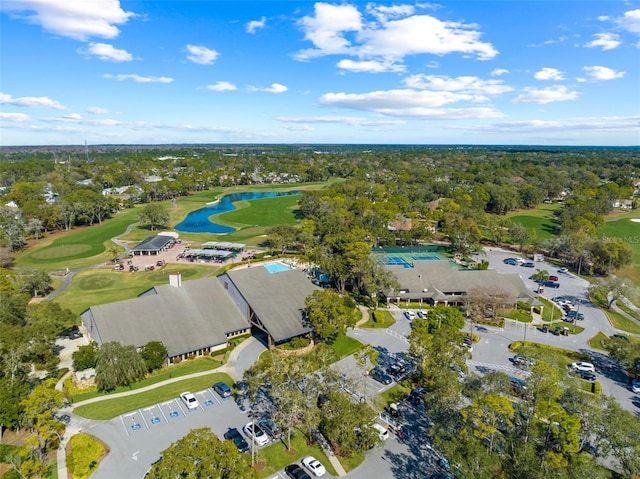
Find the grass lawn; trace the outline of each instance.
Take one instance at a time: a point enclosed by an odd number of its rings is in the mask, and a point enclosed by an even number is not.
[[[497,315],[501,317],[511,319],[516,321],[528,323],[532,322],[533,318],[532,318],[531,314],[525,311],[517,309],[510,310],[502,309],[497,310]]]
[[[243,227],[259,225],[263,227],[270,227],[275,225],[284,224],[293,225],[297,222],[296,213],[301,195],[286,196],[260,199],[248,201],[242,201],[235,203],[236,210],[229,211],[215,216],[215,222],[222,225],[231,226],[239,229]]]
[[[536,239],[541,240],[550,239],[556,237],[555,229],[558,224],[555,219],[554,215],[554,211],[560,208],[561,204],[541,204],[536,208],[528,210],[520,210],[508,213],[507,217],[513,221],[521,224],[529,229],[534,229],[536,232]]]
[[[223,381],[233,385],[231,378],[225,373],[213,373],[208,375],[192,378],[185,379],[174,383],[166,384],[153,389],[132,395],[119,398],[107,399],[98,402],[76,407],[73,412],[78,415],[89,419],[100,420],[108,420],[130,411],[149,406],[176,398],[184,391],[200,391],[210,387],[214,383],[218,381]]]
[[[555,320],[562,317],[562,310],[553,303],[553,302],[542,297],[538,297],[538,300],[542,302],[544,306],[542,313],[542,319],[545,321],[550,321]]]
[[[288,465],[298,461],[305,456],[309,455],[313,456],[321,462],[332,476],[337,477],[335,470],[319,446],[315,445],[308,445],[306,438],[303,433],[297,430],[292,432],[291,443],[291,452],[287,448],[287,432],[285,429],[284,434],[284,439],[276,442],[260,450],[257,456],[257,461],[263,461],[267,464],[259,473],[259,478],[264,478],[269,477]]]
[[[605,310],[605,313],[608,317],[612,325],[617,329],[628,332],[634,334],[640,334],[640,325],[637,323],[626,317],[621,314],[611,310]]]
[[[518,341],[509,345],[509,348],[516,353],[529,357],[535,358],[557,367],[561,372],[565,372],[568,365],[573,362],[578,361],[590,361],[590,357],[583,353],[541,344],[537,343],[527,342],[523,345],[523,341]]]
[[[221,365],[222,361],[216,359],[210,356],[185,361],[162,369],[153,373],[153,375],[128,387],[121,387],[110,393],[106,393],[98,392],[94,386],[91,391],[83,390],[73,390],[72,379],[68,378],[65,382],[65,386],[69,392],[71,402],[76,403],[97,397],[102,397],[106,400],[110,395],[143,388],[175,377],[184,376],[195,373],[213,370]],[[227,383],[232,385],[233,381]]]
[[[106,249],[116,245],[110,240],[125,231],[128,225],[137,221],[140,207],[122,210],[113,217],[99,225],[79,228],[66,232],[51,234],[41,240],[16,256],[15,263],[17,267],[35,267],[49,271],[71,269],[103,263],[111,259]]]
[[[182,264],[171,264],[153,271],[142,271],[135,273],[116,271],[109,268],[93,269],[77,273],[70,284],[56,299],[60,306],[69,309],[76,314],[80,314],[90,306],[114,302],[137,297],[141,293],[156,285],[168,284],[168,272],[180,272],[183,280],[199,279],[215,272],[214,268],[200,265]]]
[[[389,311],[383,310],[377,309],[379,310],[369,310],[369,320],[365,323],[360,326],[366,328],[387,328],[395,324],[395,320]]]
[[[604,333],[600,331],[593,337],[588,340],[588,342],[589,346],[593,348],[601,351],[605,351],[603,347],[603,341],[607,340],[609,338]]]
[[[391,403],[398,402],[404,397],[411,392],[411,389],[402,384],[395,383],[394,386],[388,389],[379,395],[375,396],[373,400],[374,405],[378,410],[382,410]]]
[[[633,281],[636,285],[640,286],[640,223],[632,222],[631,219],[640,218],[640,213],[637,211],[622,213],[617,213],[609,216],[598,232],[601,236],[620,238],[626,241],[631,247],[633,251],[633,261],[631,265],[616,272],[616,275],[627,278]]]
[[[616,306],[627,314],[636,319],[640,322],[640,315],[633,310],[626,306],[626,304],[621,301],[616,301]]]
[[[331,346],[331,347],[335,352],[337,356],[337,360],[341,359],[350,355],[362,349],[363,345],[360,341],[346,336],[344,336],[337,339]]]

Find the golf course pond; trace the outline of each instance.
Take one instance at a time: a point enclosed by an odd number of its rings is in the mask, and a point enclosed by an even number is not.
[[[175,226],[175,230],[184,232],[201,233],[205,232],[219,234],[234,232],[234,228],[214,223],[209,219],[213,216],[236,209],[233,203],[240,201],[246,201],[286,196],[296,195],[302,192],[294,189],[294,191],[278,192],[249,192],[235,193],[223,196],[219,201],[215,203],[189,213],[183,221]]]

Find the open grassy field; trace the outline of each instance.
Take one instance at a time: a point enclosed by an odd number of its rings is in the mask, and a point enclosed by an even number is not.
[[[627,242],[633,250],[633,264],[616,272],[618,276],[627,278],[633,281],[636,285],[640,286],[640,223],[631,221],[631,219],[635,219],[640,218],[640,212],[636,211],[632,211],[624,213],[616,213],[608,216],[605,222],[599,230],[599,234],[605,237],[620,238]]]
[[[215,216],[215,222],[224,225],[234,227],[238,229],[243,227],[259,225],[264,227],[268,227],[281,224],[295,224],[297,220],[296,214],[297,208],[301,195],[287,196],[246,201],[235,202],[236,210],[228,212]]]
[[[70,309],[74,314],[79,314],[91,306],[109,303],[137,297],[141,293],[155,285],[168,284],[168,272],[180,272],[183,280],[189,280],[198,279],[213,273],[217,270],[209,266],[186,264],[169,264],[163,268],[153,271],[140,271],[136,273],[132,273],[105,268],[88,270],[77,273],[71,283],[56,299],[61,307]]]
[[[130,224],[138,221],[139,207],[137,208],[122,210],[112,218],[99,225],[80,228],[65,232],[51,234],[46,237],[16,256],[15,263],[18,267],[35,267],[50,271],[78,268],[103,263],[110,259],[107,249],[116,245],[110,239],[123,233]]]
[[[540,204],[537,208],[528,210],[520,210],[508,213],[507,217],[513,221],[517,222],[529,229],[534,229],[536,232],[536,238],[540,240],[550,239],[556,236],[555,230],[557,223],[554,216],[554,212],[562,206],[559,204],[556,203],[552,204]]]

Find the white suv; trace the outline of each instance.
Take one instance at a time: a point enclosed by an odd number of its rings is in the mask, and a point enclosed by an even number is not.
[[[199,403],[195,395],[189,392],[183,392],[180,396],[182,400],[185,404],[186,406],[189,410],[196,409],[199,407]]]
[[[588,372],[596,373],[595,372],[595,368],[593,364],[592,363],[584,362],[575,362],[570,364],[570,367],[577,371]]]

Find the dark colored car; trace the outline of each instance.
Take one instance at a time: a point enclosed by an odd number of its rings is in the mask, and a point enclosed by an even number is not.
[[[374,367],[370,372],[370,377],[379,382],[385,385],[390,385],[393,381],[392,377],[386,373],[380,368],[378,367]]]
[[[399,362],[392,364],[388,369],[388,373],[393,376],[395,377],[399,377],[403,375],[407,372],[407,370],[404,364],[400,362]]]
[[[629,340],[629,338],[627,336],[618,334],[615,334],[611,336],[613,338],[620,339],[628,342]]]
[[[515,266],[517,263],[515,259],[513,258],[507,258],[503,260],[503,262],[504,264],[513,265]]]
[[[535,267],[535,263],[531,262],[526,262],[521,265],[522,267],[533,268]]]
[[[285,473],[292,479],[312,479],[307,472],[297,464],[292,464],[285,467]]]
[[[571,319],[584,320],[584,314],[576,311],[569,311],[566,313],[566,317]]]
[[[556,289],[560,287],[560,284],[557,282],[549,280],[546,280],[542,282],[542,284],[543,286],[552,288],[556,288]]]
[[[222,382],[215,382],[217,383],[213,384],[213,388],[222,398],[226,398],[230,396],[231,396],[232,392],[230,388],[226,383]]]
[[[595,381],[596,377],[595,373],[588,371],[577,371],[577,375],[582,379],[588,381]]]
[[[272,420],[270,419],[260,420],[259,425],[262,430],[274,440],[279,440],[282,436],[282,429]]]
[[[229,428],[229,430],[224,433],[224,438],[228,440],[232,440],[238,450],[242,453],[249,451],[249,446],[247,442],[244,438],[236,428]]]
[[[416,406],[423,404],[425,395],[428,391],[428,389],[423,387],[417,387],[407,396],[407,400],[411,405]]]

